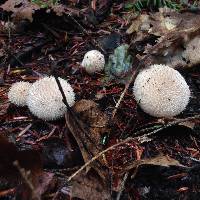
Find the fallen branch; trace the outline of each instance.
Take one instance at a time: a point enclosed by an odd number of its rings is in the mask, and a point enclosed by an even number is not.
[[[166,125],[163,125],[162,127],[155,130],[142,136],[138,136],[133,138],[131,137],[130,139],[130,137],[114,145],[109,147],[101,152],[95,156],[90,160],[86,163],[78,170],[67,179],[67,181],[70,181],[81,172],[90,165],[90,164],[109,151],[113,150],[114,149],[119,146],[132,141],[135,140],[136,140],[141,144],[148,141],[151,141],[151,138],[148,136],[151,136],[160,131],[167,128],[178,124],[183,122],[195,120],[200,118],[200,115],[194,115],[196,116],[186,118],[184,119],[177,119],[170,123]],[[142,133],[144,131],[142,130],[135,132],[134,135],[138,135]]]
[[[117,102],[112,114],[112,120],[114,118],[119,106],[120,106],[120,104],[124,97],[130,85],[134,79],[136,74],[138,70],[138,67],[132,74],[128,82],[127,82],[123,91],[121,94],[119,99],[118,102]]]

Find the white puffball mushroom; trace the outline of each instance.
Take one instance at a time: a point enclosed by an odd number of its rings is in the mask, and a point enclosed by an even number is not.
[[[32,84],[28,82],[20,81],[21,82],[17,82],[11,85],[10,89],[8,93],[8,98],[10,102],[18,106],[24,106],[26,105],[26,101],[28,93],[29,90]]]
[[[177,115],[181,113],[186,107],[189,102],[190,96],[190,90],[183,76],[176,70],[166,65],[151,65],[151,66],[141,71],[137,76],[134,83],[133,90],[134,95],[136,100],[144,112],[155,117],[172,117]]]
[[[55,120],[60,118],[64,116],[64,114],[67,110],[66,106],[65,105],[62,100],[62,95],[59,89],[56,81],[54,77],[50,76],[51,77],[45,77],[33,83],[29,91],[27,99],[27,104],[32,114],[43,120]],[[61,78],[59,78],[59,80],[63,90],[66,97],[67,102],[70,107],[75,103],[75,95],[73,89],[69,83],[65,80]]]
[[[104,55],[100,52],[96,50],[92,50],[90,51],[89,51],[85,54],[83,59],[82,64],[81,64],[86,71],[87,73],[92,74],[96,72],[99,72],[103,70],[105,65],[105,60]]]
[[[189,60],[192,65],[199,64],[200,62],[200,37],[196,37],[190,41],[186,46],[186,48],[184,52],[183,53],[183,57],[185,57],[185,58],[188,62]]]

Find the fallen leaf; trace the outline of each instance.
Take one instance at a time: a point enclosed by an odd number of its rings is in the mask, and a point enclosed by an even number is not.
[[[187,127],[191,129],[194,129],[196,123],[195,122],[187,121],[185,122],[183,122],[178,125],[181,125]]]
[[[44,9],[43,6],[46,5],[48,9],[45,10],[47,13],[51,11],[53,11],[57,16],[61,16],[64,14],[79,15],[80,13],[80,11],[78,9],[76,10],[62,4],[53,4],[49,3],[49,4],[45,4],[45,1],[42,5],[35,3],[31,2],[33,1],[23,0],[7,0],[5,3],[0,6],[3,10],[8,12],[12,12],[12,15],[11,15],[15,22],[25,19],[29,20],[31,23],[33,20],[33,16],[35,12],[41,9]]]
[[[56,13],[57,16],[62,16],[63,14],[64,12],[65,14],[65,7],[63,5],[59,4],[60,5],[54,5],[50,8]]]
[[[131,25],[127,30],[126,32],[127,34],[131,34],[139,31],[145,31],[149,30],[150,26],[150,22],[151,22],[149,18],[149,15],[145,14],[143,14],[136,16],[133,20]]]
[[[80,118],[88,127],[90,131],[90,137],[96,144],[100,145],[100,140],[103,133],[108,132],[108,127],[107,129],[108,122],[108,118],[106,114],[99,109],[97,104],[93,101],[92,100],[88,100],[82,99],[75,104],[74,107],[75,112],[79,114]]]
[[[183,59],[184,47],[189,41],[199,34],[200,30],[200,14],[196,13],[185,12],[181,13],[169,9],[161,8],[158,12],[147,15],[141,15],[134,19],[133,18],[132,24],[127,31],[127,33],[131,34],[136,32],[136,36],[134,38],[132,42],[132,48],[135,48],[135,43],[138,42],[146,41],[146,45],[144,53],[146,55],[136,57],[145,64],[151,65],[152,64],[166,64],[172,66],[173,68],[182,67],[190,67],[187,62]],[[148,38],[152,35],[156,36],[154,37],[159,37],[155,43],[149,44]],[[151,28],[140,28],[143,27],[148,27],[149,24]]]
[[[108,131],[107,127],[108,119],[104,113],[98,109],[97,105],[95,102],[88,100],[80,100],[82,101],[78,102],[74,105],[74,110],[77,112],[71,111],[73,112],[67,112],[66,115],[66,123],[68,128],[73,135],[76,140],[77,144],[78,144],[83,157],[84,161],[87,162],[103,150],[103,146],[100,143],[101,134],[106,131]],[[104,159],[100,158],[95,161],[91,166],[87,168],[87,171],[89,171],[90,167],[94,168],[99,174],[103,179],[107,179],[107,173],[102,167],[105,163]]]
[[[74,197],[86,200],[105,200],[110,199],[110,193],[107,186],[102,182],[100,178],[95,176],[94,173],[92,175],[86,174],[88,175],[82,174],[81,174],[73,179],[72,183],[72,187],[71,196]]]
[[[6,183],[7,187],[17,187],[19,191],[19,198],[23,200],[30,199],[32,198],[32,192],[29,187],[26,180],[24,178],[21,173],[26,174],[28,179],[34,187],[34,192],[37,196],[36,200],[40,198],[47,190],[55,187],[52,173],[43,172],[42,163],[41,157],[38,151],[34,150],[21,150],[23,151],[18,150],[14,143],[10,142],[7,138],[0,134],[0,161],[1,159],[0,166],[0,182]],[[17,161],[19,169],[13,164]]]
[[[127,164],[128,165],[121,168],[124,170],[120,171],[123,173],[132,169],[135,168],[139,167],[141,165],[156,165],[165,167],[174,166],[184,167],[184,165],[180,164],[179,161],[175,160],[176,159],[171,158],[167,155],[159,155],[153,158],[144,159],[131,161]]]
[[[32,16],[36,10],[38,10],[41,8],[36,4],[34,4],[27,0],[7,0],[4,4],[0,6],[4,11],[11,12],[13,13],[12,16],[16,21],[20,21],[22,19],[27,19],[31,21],[32,23],[33,19]]]
[[[35,189],[36,193],[40,195],[41,196],[46,193],[46,192],[52,190],[50,189],[55,188],[56,180],[53,173],[47,172],[43,172],[40,176],[36,177],[38,178],[36,179],[34,184],[36,185]]]

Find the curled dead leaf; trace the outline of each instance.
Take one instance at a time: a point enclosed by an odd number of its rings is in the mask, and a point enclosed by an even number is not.
[[[74,109],[76,113],[78,113],[81,119],[89,128],[90,132],[90,136],[93,141],[97,144],[100,144],[100,140],[103,133],[108,132],[108,127],[107,129],[108,121],[108,116],[98,108],[98,105],[94,102],[95,101],[82,99],[74,105]]]
[[[102,151],[103,151],[103,147],[100,143],[100,139],[102,134],[109,131],[108,126],[107,128],[108,123],[108,119],[106,115],[100,110],[95,102],[88,100],[80,100],[80,101],[76,103],[71,111],[66,113],[66,123],[68,128],[73,135],[79,147],[85,163],[92,159],[96,155]],[[107,173],[103,167],[106,163],[107,162],[103,159],[105,158],[101,158],[99,159],[98,159],[94,162],[92,164],[89,168],[87,166],[87,170],[88,172],[91,167],[95,169],[98,173],[104,180],[107,179]]]
[[[134,19],[131,25],[127,31],[130,34],[136,32],[136,36],[132,42],[132,46],[134,47],[135,42],[142,42],[146,43],[145,51],[142,53],[146,54],[142,56],[136,56],[145,63],[148,63],[148,65],[155,64],[166,64],[172,66],[173,68],[182,67],[190,67],[192,64],[188,64],[184,58],[184,46],[192,39],[200,33],[200,14],[196,13],[184,12],[182,13],[170,10],[171,9],[165,9],[161,8],[158,12],[147,15],[141,15]],[[155,36],[155,37],[159,37],[155,44],[148,44],[149,39],[151,34]],[[147,27],[147,24],[151,27],[147,29],[143,29],[140,27]]]

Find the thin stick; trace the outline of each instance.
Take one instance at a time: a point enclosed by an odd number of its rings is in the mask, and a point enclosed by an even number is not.
[[[89,36],[89,34],[87,30],[71,15],[69,13],[68,15],[71,19],[77,26],[81,32],[87,36]],[[96,39],[91,39],[89,42],[94,46],[98,48],[105,54],[106,54],[106,52],[98,42],[99,41],[94,40]],[[64,16],[64,21],[67,22],[66,18]]]
[[[144,143],[148,137],[164,129],[180,123],[187,121],[192,121],[192,120],[200,118],[200,115],[194,115],[196,116],[186,118],[184,119],[177,119],[174,121],[168,124],[163,126],[164,127],[159,128],[143,136],[141,140],[141,138],[140,136],[133,138],[128,138],[114,145],[109,147],[101,152],[95,156],[90,160],[86,163],[78,170],[67,179],[67,181],[70,181],[77,175],[93,162],[104,154],[111,150],[112,150],[117,147],[121,145],[134,140],[138,140],[140,144],[141,143]],[[137,135],[144,131],[142,130],[141,130],[133,134]],[[145,136],[145,140],[144,141],[144,136]]]
[[[19,138],[20,137],[23,135],[31,128],[32,124],[31,122],[30,124],[23,129],[18,135],[17,137]]]
[[[136,68],[136,69],[132,74],[129,80],[125,86],[125,87],[122,93],[121,94],[119,99],[118,102],[117,102],[112,114],[112,120],[114,118],[117,111],[120,105],[120,104],[124,97],[130,85],[134,79],[135,76],[139,68]]]
[[[123,190],[124,192],[125,184],[126,183],[129,173],[128,171],[127,174],[126,172],[122,181],[119,193],[118,192],[116,200],[120,200]]]

